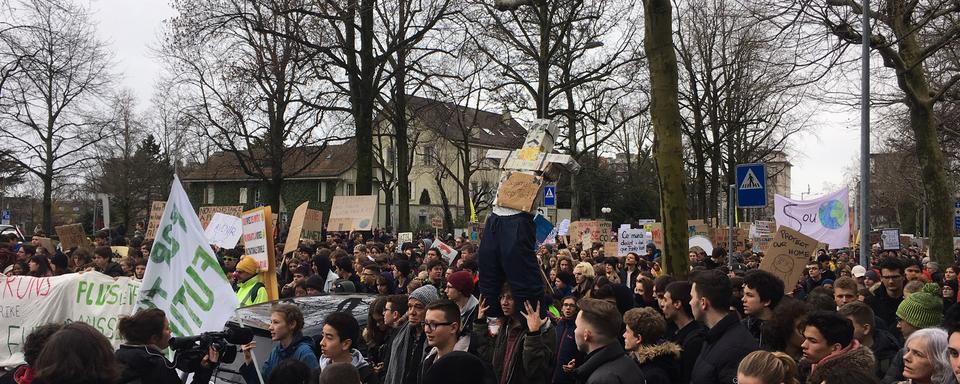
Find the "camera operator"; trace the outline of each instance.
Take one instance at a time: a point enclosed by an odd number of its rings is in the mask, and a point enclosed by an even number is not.
[[[116,359],[122,364],[123,369],[119,383],[163,384],[174,383],[182,383],[174,364],[167,360],[162,350],[168,347],[171,336],[171,329],[163,311],[154,308],[140,311],[132,316],[121,318],[118,325],[118,331],[126,341],[116,352]],[[217,364],[219,357],[216,350],[211,345],[200,363],[201,368],[194,374],[192,383],[208,383]]]

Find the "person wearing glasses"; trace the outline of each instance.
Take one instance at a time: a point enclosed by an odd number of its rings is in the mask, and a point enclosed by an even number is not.
[[[351,314],[344,312],[332,312],[325,318],[320,343],[320,347],[322,354],[318,361],[321,372],[327,367],[335,363],[349,363],[357,369],[362,384],[375,384],[379,382],[373,367],[355,347],[355,343],[360,337],[360,328],[358,322]]]
[[[905,269],[903,264],[899,260],[892,258],[884,258],[879,264],[881,285],[874,292],[873,296],[865,298],[865,303],[869,305],[879,319],[887,326],[887,330],[899,337],[901,334],[896,325],[898,321],[896,314],[897,309],[904,299],[903,290],[905,282]]]
[[[468,351],[470,344],[470,335],[461,335],[460,310],[459,305],[449,300],[443,299],[435,302],[426,307],[426,312],[423,324],[423,329],[427,338],[427,343],[430,349],[422,363],[420,377],[424,378],[434,362],[455,351]]]
[[[578,350],[575,338],[576,326],[576,320],[579,310],[576,297],[570,295],[562,298],[561,317],[557,321],[556,329],[557,343],[557,354],[552,377],[550,382],[553,384],[573,384],[576,380],[572,370],[565,370],[563,366],[572,361],[584,361],[585,355]]]
[[[407,299],[407,321],[398,328],[389,347],[388,357],[384,357],[387,368],[383,383],[398,384],[417,384],[420,380],[420,366],[428,348],[423,324],[427,306],[439,300],[438,291],[431,285],[424,285],[411,292]]]

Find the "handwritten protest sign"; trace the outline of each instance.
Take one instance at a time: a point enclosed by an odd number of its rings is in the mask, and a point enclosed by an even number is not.
[[[205,207],[201,207],[198,214],[200,222],[204,229],[208,226],[215,213],[220,213],[236,217],[242,216],[243,212],[243,206],[207,206]]]
[[[563,219],[558,226],[558,235],[563,236],[565,236],[569,234],[569,228],[571,223],[570,219]]]
[[[209,243],[225,249],[230,249],[235,248],[242,235],[242,219],[238,217],[232,216],[217,212],[213,216],[209,224],[205,229],[204,233]]]
[[[306,211],[301,234],[301,239],[309,239],[317,241],[322,240],[321,235],[323,228],[323,215],[322,211],[311,209],[307,209]]]
[[[82,274],[74,273],[51,277],[1,276],[4,288],[0,290],[0,330],[0,346],[0,366],[9,368],[24,364],[22,348],[26,338],[36,327],[51,323],[85,322],[94,327],[111,341],[115,348],[124,341],[117,331],[118,317],[132,314],[140,283],[128,277],[115,278],[96,272],[87,272]]]
[[[618,234],[618,247],[617,256],[624,256],[631,252],[641,255],[645,247],[645,231],[642,229],[621,229]]]
[[[663,233],[663,227],[662,223],[654,223],[650,224],[650,230],[651,238],[658,250],[664,248]]]
[[[245,244],[245,254],[257,261],[259,270],[264,271],[268,269],[268,261],[270,258],[270,247],[268,244],[268,236],[267,232],[268,222],[271,218],[268,211],[269,207],[260,207],[258,208],[244,212],[241,218],[242,222],[243,237]]]
[[[46,249],[49,255],[52,255],[56,253],[56,247],[52,239],[45,237],[34,236],[32,239],[37,240],[39,244],[42,248]]]
[[[503,207],[514,209],[527,212],[532,212],[536,201],[539,196],[539,192],[543,182],[542,177],[527,174],[525,173],[507,171],[503,173],[497,193],[497,205]]]
[[[605,257],[614,257],[618,256],[618,242],[603,242],[603,253]]]
[[[124,246],[111,246],[111,249],[112,253],[122,258],[124,258],[128,257],[130,249],[130,247]]]
[[[745,250],[746,244],[748,239],[749,231],[738,227],[734,228],[734,242],[732,250],[733,251],[741,252]],[[715,247],[721,247],[728,250],[732,249],[727,246],[728,242],[728,228],[724,227],[725,228],[719,228],[714,231],[713,243]]]
[[[147,230],[145,236],[146,239],[156,239],[156,232],[160,222],[165,207],[166,201],[152,201],[151,208],[149,214],[149,220]]]
[[[451,247],[445,243],[441,241],[434,241],[431,246],[439,251],[442,258],[446,261],[449,266],[453,261],[459,252]]]
[[[398,242],[401,244],[412,243],[413,241],[413,233],[411,232],[400,232],[402,233],[398,233]]]
[[[770,272],[780,278],[785,284],[785,291],[790,293],[803,275],[803,271],[810,258],[811,253],[815,251],[818,242],[814,239],[786,226],[779,226],[767,251],[761,262],[760,269]]]
[[[891,229],[885,229],[881,230],[880,238],[881,250],[897,250],[901,249],[900,233],[898,229],[895,228]]]
[[[69,250],[75,247],[80,248],[91,248],[91,244],[86,236],[83,228],[81,224],[69,224],[71,225],[56,226],[55,230],[59,238],[62,249]]]
[[[332,204],[328,226],[328,230],[335,231],[367,231],[372,230],[376,217],[377,209],[377,195],[362,195],[360,196],[334,196]]]
[[[584,247],[588,247],[594,243],[604,243],[610,241],[613,226],[610,221],[598,220],[583,220],[570,223],[568,230],[572,238],[580,240]],[[589,235],[589,241],[584,240],[586,235]]]

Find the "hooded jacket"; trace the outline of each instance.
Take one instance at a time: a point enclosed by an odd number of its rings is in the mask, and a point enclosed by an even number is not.
[[[161,351],[152,346],[142,345],[131,345],[123,344],[115,353],[116,359],[121,364],[122,368],[119,384],[129,383],[148,384],[159,384],[182,383],[175,368],[172,368],[173,363],[169,362]],[[192,383],[209,383],[214,368],[200,368],[194,375]]]
[[[460,336],[469,335],[471,327],[469,325],[474,323],[476,321],[477,313],[477,309],[479,302],[477,298],[471,295],[464,307],[460,309],[460,320],[461,328]]]
[[[616,342],[594,351],[587,355],[586,361],[574,370],[579,381],[588,384],[614,384],[645,383],[645,376],[638,363],[627,355],[620,343]]]
[[[737,369],[740,362],[748,354],[758,349],[756,341],[743,325],[739,322],[735,314],[729,313],[715,325],[707,330],[704,345],[690,375],[692,384],[733,383],[737,375]]]
[[[351,357],[352,355],[351,363],[358,371],[361,383],[364,384],[375,384],[379,382],[378,378],[371,365],[366,360],[360,351],[356,349],[351,349]],[[319,368],[321,371],[334,362],[331,359],[322,355],[319,359]]]
[[[499,383],[516,384],[539,384],[548,382],[551,374],[551,366],[556,348],[556,338],[555,329],[549,321],[545,323],[541,329],[529,331],[525,321],[514,320],[501,327],[497,335],[493,336],[488,333],[488,328],[485,320],[479,320],[474,322],[471,342],[475,343],[477,354],[482,359],[491,363]],[[518,336],[510,355],[509,361],[504,361],[507,354],[508,337],[512,331]],[[503,371],[507,371],[507,377],[500,378]]]
[[[681,347],[674,343],[670,342],[666,342],[661,344],[640,346],[637,351],[631,352],[631,357],[638,362],[646,380],[646,384],[668,384],[680,381],[680,365]]]
[[[837,377],[848,374],[852,370],[861,370],[868,375],[872,374],[875,370],[876,365],[873,353],[866,347],[860,345],[858,341],[854,340],[849,351],[843,352],[825,357],[818,363],[811,367],[812,371],[805,382],[819,384]]]
[[[304,363],[311,369],[317,369],[319,366],[319,360],[316,355],[315,349],[315,345],[312,339],[299,333],[294,336],[292,343],[284,348],[281,343],[276,343],[268,357],[263,363],[261,373],[264,378],[269,377],[271,371],[281,361],[287,359],[295,359]],[[255,369],[252,364],[243,363],[238,370],[248,384],[260,384]]]
[[[563,365],[567,364],[572,360],[583,361],[583,356],[576,345],[575,336],[575,332],[576,328],[575,319],[560,319],[556,321],[557,351],[556,358],[553,364],[553,371],[551,383],[556,384],[573,384],[575,380],[574,374],[563,372]]]

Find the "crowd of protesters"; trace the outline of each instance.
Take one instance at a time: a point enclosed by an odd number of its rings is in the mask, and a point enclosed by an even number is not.
[[[540,300],[516,300],[509,281],[501,286],[499,298],[479,295],[478,242],[450,235],[439,239],[424,233],[412,243],[401,244],[385,231],[362,233],[323,233],[320,241],[304,240],[289,254],[276,253],[281,298],[343,293],[375,294],[363,328],[353,315],[337,312],[327,315],[320,335],[303,335],[304,315],[295,304],[273,304],[271,318],[272,351],[257,367],[251,352],[256,344],[243,345],[241,373],[248,384],[259,383],[258,371],[266,383],[427,384],[454,382],[491,384],[724,383],[925,383],[936,384],[957,383],[960,376],[960,308],[957,304],[958,266],[939,266],[914,247],[896,252],[873,249],[869,268],[857,265],[856,256],[845,250],[821,250],[811,257],[800,282],[786,282],[759,267],[763,253],[744,250],[730,254],[718,247],[711,255],[695,249],[688,254],[690,271],[684,280],[665,274],[660,265],[663,254],[651,243],[642,254],[604,255],[601,245],[566,245],[561,236],[555,244],[540,246],[534,254],[546,283]],[[162,310],[147,310],[122,319],[118,328],[126,342],[116,351],[102,334],[81,323],[42,326],[32,332],[23,345],[26,364],[0,377],[0,383],[176,383],[180,380],[163,354],[171,331]],[[142,277],[151,245],[138,237],[118,240],[129,248],[124,258],[114,254],[117,237],[98,231],[92,254],[83,249],[51,253],[34,243],[0,242],[0,258],[5,274],[40,276],[94,270],[113,276]],[[241,248],[216,250],[223,269],[233,284],[242,307],[269,301],[256,264]],[[213,348],[204,356],[193,382],[206,382],[219,363]],[[459,252],[450,260],[434,246],[440,240]]]

